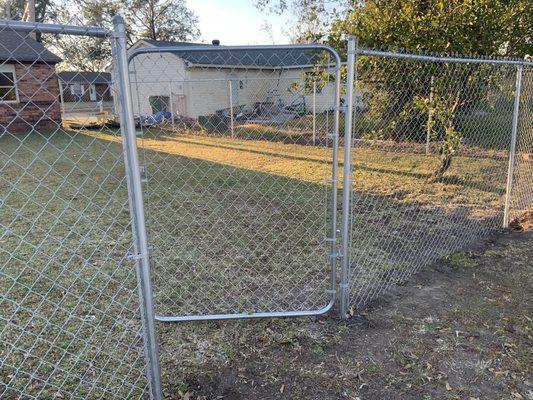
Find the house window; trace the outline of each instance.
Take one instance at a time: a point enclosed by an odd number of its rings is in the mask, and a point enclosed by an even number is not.
[[[84,92],[84,85],[81,84],[77,82],[76,83],[70,84],[70,91],[71,95],[77,96],[79,97],[83,96]]]
[[[18,102],[18,92],[16,82],[15,70],[14,65],[0,65],[0,102],[4,103],[13,102]]]

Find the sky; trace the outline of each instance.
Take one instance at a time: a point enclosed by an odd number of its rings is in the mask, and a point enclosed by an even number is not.
[[[199,18],[199,28],[201,32],[201,42],[209,43],[214,39],[219,39],[222,45],[273,44],[271,36],[260,29],[266,21],[271,24],[275,44],[288,43],[287,35],[282,32],[287,29],[290,18],[287,14],[280,16],[266,11],[262,12],[254,6],[253,0],[187,0],[187,7],[194,11]]]

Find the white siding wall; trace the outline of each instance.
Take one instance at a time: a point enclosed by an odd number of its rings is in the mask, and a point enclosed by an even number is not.
[[[187,67],[183,61],[174,55],[153,53],[136,56],[130,65],[134,113],[145,115],[152,114],[149,98],[153,96],[169,96],[173,101],[174,113],[194,118],[203,115],[208,115],[230,107],[230,79],[236,87],[233,94],[233,107],[245,106],[250,110],[256,102],[264,102],[268,100],[280,101],[286,105],[301,101],[304,94],[307,111],[312,112],[313,98],[312,94],[304,93],[304,70],[300,69],[278,71],[230,69]],[[316,113],[332,109],[334,104],[334,83],[328,83],[316,97]],[[295,82],[299,83],[300,93],[291,93],[288,89]]]
[[[150,54],[140,54],[133,59],[130,65],[130,75],[134,113],[137,114],[148,115],[153,113],[148,99],[152,96],[170,96],[170,90],[172,93],[173,104],[176,114],[180,111],[184,113],[188,111],[183,107],[183,97],[186,96],[187,88],[187,72],[183,61],[174,55],[166,53],[161,54],[154,53]]]
[[[252,70],[237,70],[209,68],[205,69],[194,67],[189,69],[190,85],[188,85],[187,100],[187,108],[190,117],[197,117],[201,115],[207,115],[230,106],[230,90],[229,81],[233,80],[233,84],[237,85],[238,100],[236,103],[234,95],[234,106],[245,105],[249,108],[253,107],[254,103],[281,99],[283,103],[287,105],[296,102],[300,102],[302,97],[304,82],[303,70],[268,71]],[[334,102],[334,83],[328,83],[316,97],[316,111],[319,113],[333,108]],[[313,98],[312,94],[304,94],[307,111],[312,111]],[[291,93],[288,88],[296,81],[302,89],[299,93]]]

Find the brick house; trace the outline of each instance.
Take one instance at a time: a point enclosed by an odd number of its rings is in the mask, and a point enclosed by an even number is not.
[[[100,101],[109,102],[113,101],[111,91],[111,73],[107,72],[82,72],[65,71],[57,73],[62,87],[64,102],[95,102]]]
[[[113,99],[112,92],[111,73],[107,72],[89,72],[63,71],[58,73],[59,84],[62,95],[62,101],[64,117],[74,117],[85,114],[90,114],[101,111],[113,112]]]
[[[61,119],[59,87],[55,66],[62,60],[46,49],[43,44],[38,42],[28,35],[21,34],[16,32],[1,32],[0,37],[0,134],[9,133],[23,133],[35,130],[41,131],[56,130],[60,125]]]

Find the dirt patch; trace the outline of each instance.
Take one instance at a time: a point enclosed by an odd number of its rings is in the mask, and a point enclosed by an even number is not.
[[[533,340],[531,335],[533,310],[531,281],[533,232],[512,232],[465,252],[458,253],[419,274],[409,283],[394,290],[348,321],[340,321],[333,316],[314,319],[295,319],[206,323],[202,324],[164,324],[159,326],[161,336],[167,338],[162,343],[161,352],[167,398],[212,399],[515,399],[532,399],[531,373]]]

